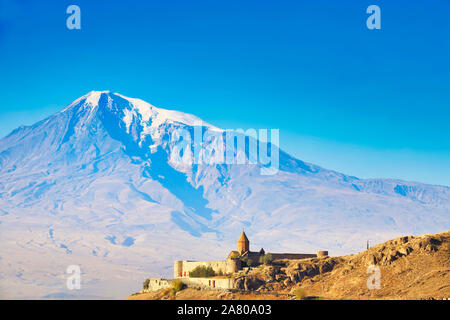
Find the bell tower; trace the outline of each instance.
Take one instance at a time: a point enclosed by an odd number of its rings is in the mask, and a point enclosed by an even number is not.
[[[249,241],[244,231],[243,231],[239,238],[237,242],[237,251],[241,254],[246,253],[244,252],[250,251],[249,248]]]

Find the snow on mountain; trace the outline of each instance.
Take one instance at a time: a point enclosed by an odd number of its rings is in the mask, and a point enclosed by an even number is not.
[[[190,132],[202,125],[202,132],[210,131],[220,135],[223,131],[192,115],[155,107],[144,101],[105,91],[93,91],[75,101],[61,111],[31,126],[21,126],[0,141],[0,298],[19,297],[86,297],[124,298],[131,291],[139,291],[139,283],[149,276],[171,276],[173,259],[223,259],[235,245],[236,237],[244,227],[249,236],[251,248],[273,251],[313,252],[320,249],[328,249],[332,255],[361,251],[365,248],[366,240],[377,243],[405,234],[433,233],[449,229],[450,188],[390,179],[359,179],[303,162],[280,150],[278,174],[261,176],[259,165],[217,164],[209,165],[186,162],[181,166],[173,161],[176,152],[170,138],[180,127]],[[65,286],[67,266],[80,265],[82,272],[82,290],[69,291]],[[218,141],[214,139],[203,142],[205,148]]]

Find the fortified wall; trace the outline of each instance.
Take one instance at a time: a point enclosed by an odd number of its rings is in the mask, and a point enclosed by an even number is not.
[[[171,288],[174,281],[180,281],[189,287],[208,289],[215,289],[219,290],[226,289],[234,289],[235,285],[235,280],[231,277],[212,277],[206,278],[190,277],[190,273],[196,268],[201,266],[212,268],[216,274],[232,275],[242,269],[243,265],[251,259],[253,262],[260,263],[260,259],[266,257],[264,249],[257,251],[250,251],[250,245],[247,237],[243,231],[237,243],[237,251],[231,251],[226,260],[210,261],[174,261],[174,279],[165,279],[157,278],[149,279],[148,288],[143,289],[141,292],[153,291],[165,288]],[[287,253],[270,253],[272,260],[291,259],[289,260],[328,257],[328,251],[317,251],[317,254]]]
[[[191,287],[203,289],[215,289],[219,290],[226,289],[234,289],[234,279],[230,278],[181,278],[183,279],[178,279],[180,280],[189,287]]]
[[[172,286],[172,280],[165,279],[159,278],[151,278],[150,280],[149,278],[148,288],[146,289],[144,288],[141,292],[155,291],[160,289],[167,288],[171,288]]]
[[[211,267],[216,273],[231,274],[237,272],[240,268],[240,261],[233,259],[226,259],[228,260],[210,261],[174,261],[174,278],[189,277],[189,273],[194,269],[199,266]]]
[[[210,267],[218,274],[233,274],[242,269],[242,260],[239,258],[249,258],[256,262],[258,262],[261,257],[265,255],[264,249],[257,251],[250,251],[249,240],[243,231],[237,242],[237,251],[232,251],[226,260],[210,261],[174,261],[174,278],[190,278],[190,272],[199,266]],[[303,259],[320,257],[324,257],[328,255],[328,251],[318,251],[317,254],[289,253],[270,253],[273,260],[288,259]]]
[[[149,279],[148,288],[141,290],[141,293],[156,291],[160,289],[168,288],[172,288],[172,283],[179,280],[187,286],[193,288],[216,290],[227,290],[234,289],[234,279],[230,278],[189,278],[169,279],[153,278]]]
[[[317,256],[317,254],[309,254],[291,253],[271,253],[273,260],[288,259],[293,259],[291,260],[299,259],[316,258]]]

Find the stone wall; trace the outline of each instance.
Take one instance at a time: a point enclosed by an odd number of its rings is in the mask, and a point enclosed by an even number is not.
[[[189,273],[197,267],[200,266],[210,267],[217,273],[221,272],[224,274],[229,274],[238,271],[238,267],[239,261],[229,259],[225,260],[213,261],[174,261],[174,278],[182,278],[189,277]]]
[[[149,279],[149,285],[147,289],[142,289],[140,293],[144,293],[166,288],[172,288],[172,283],[178,280],[182,282],[187,286],[193,288],[207,289],[216,290],[223,290],[234,289],[234,279],[230,278],[179,278],[175,280],[157,278]]]
[[[150,278],[149,281],[148,289],[143,289],[141,292],[155,291],[160,289],[167,288],[171,288],[173,280],[164,279],[160,278]]]
[[[273,260],[282,259],[301,259],[314,258],[318,256],[315,254],[306,254],[288,253],[271,253]]]
[[[189,287],[204,289],[219,290],[223,290],[234,289],[234,279],[230,278],[181,278],[178,280],[180,280]]]

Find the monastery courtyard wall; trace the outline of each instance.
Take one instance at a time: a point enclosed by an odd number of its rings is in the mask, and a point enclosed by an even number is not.
[[[197,267],[199,266],[210,267],[217,273],[221,272],[225,274],[233,273],[237,271],[237,262],[233,260],[229,259],[230,260],[208,261],[174,261],[174,278],[180,278],[189,277],[189,273]]]

